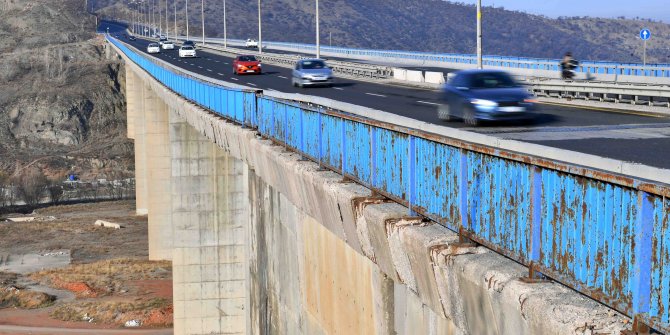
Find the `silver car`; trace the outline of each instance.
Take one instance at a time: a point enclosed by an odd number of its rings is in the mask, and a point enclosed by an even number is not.
[[[324,60],[320,59],[301,59],[296,64],[292,73],[292,85],[301,87],[310,86],[332,86],[333,82],[333,71],[326,64]]]

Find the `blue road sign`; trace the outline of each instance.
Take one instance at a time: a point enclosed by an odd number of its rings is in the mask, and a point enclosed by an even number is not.
[[[651,35],[651,34],[650,30],[645,28],[640,31],[640,37],[642,40],[646,40],[650,39]]]

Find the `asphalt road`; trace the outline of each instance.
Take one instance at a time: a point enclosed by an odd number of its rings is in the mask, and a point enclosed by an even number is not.
[[[461,122],[445,122],[437,119],[436,107],[439,102],[439,92],[427,90],[344,79],[338,79],[332,88],[295,88],[290,85],[291,70],[263,63],[263,75],[232,75],[232,58],[203,50],[198,50],[198,59],[179,59],[177,49],[151,55],[189,71],[221,80],[260,89],[314,95],[372,108],[424,121],[486,134],[502,138],[519,140],[611,158],[664,168],[670,168],[670,118],[648,116],[625,111],[612,111],[541,104],[537,119],[529,123],[497,123],[475,128],[468,127]],[[134,41],[120,39],[145,53],[148,41],[138,39]],[[110,25],[110,33],[118,31],[119,27]]]

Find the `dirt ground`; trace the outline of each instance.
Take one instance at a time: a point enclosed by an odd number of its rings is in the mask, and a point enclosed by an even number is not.
[[[163,329],[167,331],[172,325],[173,312],[172,297],[172,274],[171,263],[148,261],[147,217],[135,215],[134,201],[117,201],[52,207],[41,209],[27,216],[35,217],[35,221],[15,223],[3,220],[17,215],[5,215],[0,218],[0,334],[9,334],[8,327],[27,327],[36,334],[41,330],[61,328],[75,330],[95,329],[120,330],[127,321],[138,320],[142,327],[132,329]],[[94,222],[99,219],[119,223],[124,228],[114,229],[95,226]],[[16,259],[21,259],[18,263],[37,262],[36,269],[16,266]],[[54,255],[60,257],[58,262],[50,262],[48,258]],[[70,264],[63,264],[63,255],[69,256]]]

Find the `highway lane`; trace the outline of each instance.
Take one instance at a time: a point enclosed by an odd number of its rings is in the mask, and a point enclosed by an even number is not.
[[[265,73],[261,75],[248,75],[238,76],[232,74],[232,59],[214,52],[199,50],[199,57],[194,59],[179,59],[177,50],[162,53],[154,56],[193,72],[221,80],[260,89],[315,95],[377,109],[420,120],[450,127],[465,129],[494,136],[525,141],[617,159],[636,162],[658,167],[670,168],[670,155],[668,155],[670,144],[670,118],[662,117],[653,117],[642,115],[548,105],[543,105],[536,121],[530,124],[517,123],[511,124],[492,124],[477,128],[469,128],[460,122],[443,122],[436,118],[436,105],[439,101],[439,93],[434,91],[345,79],[339,79],[333,88],[312,88],[304,89],[292,87],[290,81],[290,69],[267,64],[263,65]],[[140,39],[133,41],[122,39],[144,53],[148,42]]]

